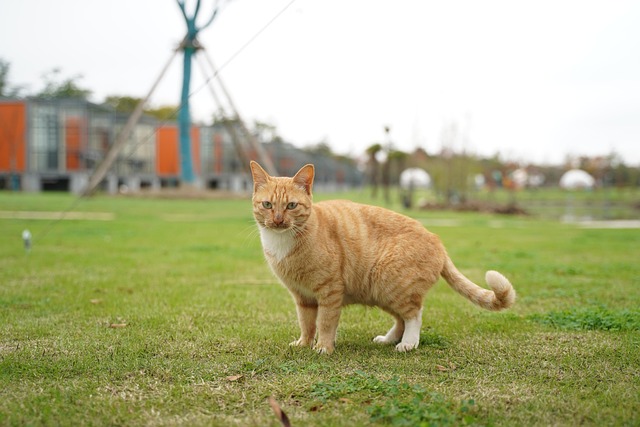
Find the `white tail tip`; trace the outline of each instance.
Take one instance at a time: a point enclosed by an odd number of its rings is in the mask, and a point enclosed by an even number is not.
[[[490,270],[486,272],[485,279],[493,291],[497,300],[500,302],[499,307],[495,307],[499,310],[509,308],[514,304],[516,297],[516,293],[513,287],[507,278],[497,271]]]

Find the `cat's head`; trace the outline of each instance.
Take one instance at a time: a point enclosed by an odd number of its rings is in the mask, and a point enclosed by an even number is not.
[[[292,177],[272,177],[256,162],[252,161],[250,165],[254,184],[254,190],[252,199],[254,216],[258,224],[262,227],[276,231],[283,232],[289,230],[295,231],[301,229],[311,212],[312,202],[312,189],[314,174],[314,166],[310,164],[304,166]]]

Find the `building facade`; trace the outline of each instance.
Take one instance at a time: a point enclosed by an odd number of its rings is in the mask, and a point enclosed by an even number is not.
[[[117,113],[109,107],[77,99],[0,99],[0,188],[25,191],[58,191],[83,192],[95,167],[101,162],[128,120],[128,115]],[[125,188],[131,191],[179,186],[180,182],[178,124],[163,122],[148,116],[143,116],[118,154],[116,160],[101,185],[103,191],[113,193]],[[239,144],[221,123],[208,126],[192,126],[192,159],[198,187],[236,191],[250,191],[251,185],[247,162],[258,157],[256,151],[246,147],[239,149]],[[316,167],[316,184],[319,188],[336,189],[358,185],[362,182],[362,176],[351,162],[338,160],[330,156],[307,152],[281,140],[262,144],[281,175],[292,175],[305,163],[314,163]]]

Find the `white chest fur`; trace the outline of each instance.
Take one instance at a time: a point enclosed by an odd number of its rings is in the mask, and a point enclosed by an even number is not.
[[[293,248],[295,244],[295,238],[293,232],[288,231],[282,232],[278,232],[260,227],[260,233],[261,241],[263,249],[266,255],[274,258],[278,263],[287,256]]]

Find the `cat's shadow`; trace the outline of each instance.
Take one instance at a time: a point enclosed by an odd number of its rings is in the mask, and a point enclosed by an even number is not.
[[[421,334],[418,348],[408,352],[399,352],[395,350],[395,344],[380,344],[373,342],[373,338],[365,340],[354,337],[342,337],[337,343],[334,355],[338,357],[347,357],[367,355],[371,356],[394,355],[402,357],[406,357],[414,354],[418,354],[435,350],[447,350],[450,346],[450,339],[441,334],[431,331],[426,331]],[[312,349],[308,348],[292,347],[292,352],[300,352],[311,351],[315,353]],[[320,358],[328,356],[317,354]]]

